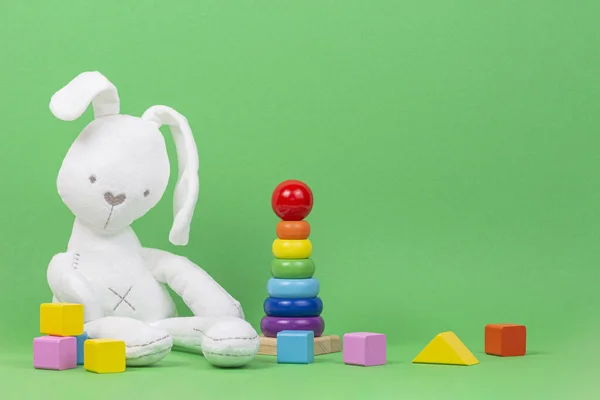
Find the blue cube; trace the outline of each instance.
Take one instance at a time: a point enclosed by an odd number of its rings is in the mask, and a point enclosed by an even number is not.
[[[82,335],[76,336],[77,344],[77,364],[79,365],[83,365],[84,363],[84,342],[88,339],[88,335],[85,331]]]
[[[277,336],[277,363],[300,364],[308,364],[314,361],[314,331],[303,331],[286,330],[278,332]]]

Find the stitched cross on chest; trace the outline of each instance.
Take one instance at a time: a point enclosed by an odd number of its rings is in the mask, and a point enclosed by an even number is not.
[[[132,285],[125,293],[124,295],[119,294],[118,292],[113,289],[109,287],[108,289],[119,298],[118,302],[115,306],[113,310],[114,311],[123,303],[124,303],[130,307],[134,312],[135,310],[134,306],[126,299],[126,298],[132,290]]]

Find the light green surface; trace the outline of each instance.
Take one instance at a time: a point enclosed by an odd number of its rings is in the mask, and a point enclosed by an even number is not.
[[[288,393],[352,394],[345,398],[519,398],[598,399],[598,356],[600,257],[600,1],[339,1],[317,0],[293,1],[51,1],[3,2],[0,14],[0,107],[3,123],[0,165],[2,188],[0,223],[0,279],[4,284],[0,305],[0,398],[85,398],[130,397],[145,392],[159,399],[171,393],[200,399],[211,394],[268,399]],[[269,273],[276,218],[270,208],[271,191],[282,179],[304,179],[316,194],[311,237],[328,333],[369,330],[388,334],[391,364],[381,368],[356,369],[342,364],[340,354],[319,359],[311,366],[277,366],[272,358],[258,360],[247,369],[232,371],[213,370],[199,356],[171,354],[159,368],[131,370],[120,376],[95,376],[79,371],[57,373],[31,370],[31,339],[38,334],[38,304],[50,300],[44,272],[52,255],[65,249],[73,218],[56,193],[55,178],[67,148],[92,115],[71,123],[56,121],[47,108],[50,96],[77,73],[96,69],[108,76],[120,90],[123,112],[138,115],[153,104],[168,104],[187,116],[197,137],[201,162],[201,191],[189,247],[176,248],[168,243],[174,178],[162,203],[134,226],[143,244],[182,253],[204,267],[243,304],[248,318],[258,328]],[[437,333],[452,329],[482,361],[478,366],[462,368],[411,365],[410,360]],[[484,324],[501,322],[527,324],[531,355],[517,360],[482,356]]]
[[[24,349],[8,356],[0,367],[0,374],[10,377],[10,382],[2,384],[4,390],[14,388],[11,399],[39,399],[44,398],[69,399],[90,398],[124,397],[159,399],[167,397],[176,399],[209,398],[224,399],[234,395],[250,399],[357,399],[514,399],[598,399],[597,369],[578,368],[578,364],[592,366],[591,360],[597,360],[600,355],[596,340],[588,342],[589,356],[583,357],[559,350],[534,352],[526,357],[500,359],[475,352],[481,363],[470,367],[410,364],[415,349],[408,345],[390,346],[388,364],[380,367],[345,366],[339,353],[315,358],[315,363],[308,365],[277,364],[275,357],[260,356],[245,369],[224,371],[209,366],[200,356],[173,352],[161,363],[149,368],[130,368],[123,374],[97,375],[80,368],[67,371],[40,371],[31,368],[31,359]]]

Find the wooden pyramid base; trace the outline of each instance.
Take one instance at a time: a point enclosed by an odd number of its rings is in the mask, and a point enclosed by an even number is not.
[[[341,340],[339,336],[331,335],[325,335],[314,339],[314,354],[317,355],[329,354],[341,351]],[[268,337],[260,336],[260,345],[258,353],[260,355],[266,355],[277,356],[277,339]]]

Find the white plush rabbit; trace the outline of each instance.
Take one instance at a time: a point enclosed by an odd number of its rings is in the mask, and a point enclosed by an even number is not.
[[[126,341],[128,366],[148,365],[163,359],[174,345],[201,352],[212,365],[228,367],[241,366],[252,360],[258,351],[259,341],[257,333],[245,319],[240,304],[203,270],[185,258],[164,251],[142,247],[130,225],[156,205],[164,193],[169,179],[170,167],[164,139],[159,129],[161,125],[169,125],[176,147],[178,162],[178,177],[174,197],[174,221],[169,238],[174,245],[187,245],[190,225],[198,195],[198,158],[196,144],[186,118],[171,108],[164,106],[152,106],[140,118],[121,114],[118,92],[114,85],[98,72],[83,72],[53,95],[50,104],[51,112],[60,120],[71,121],[80,117],[91,103],[96,118],[85,127],[70,148],[62,164],[57,181],[58,191],[63,201],[76,217],[67,251],[53,256],[48,268],[47,277],[55,302],[83,303],[85,311],[85,328],[90,338],[111,338]],[[176,309],[165,284],[178,294],[193,313],[195,317],[177,317]]]

